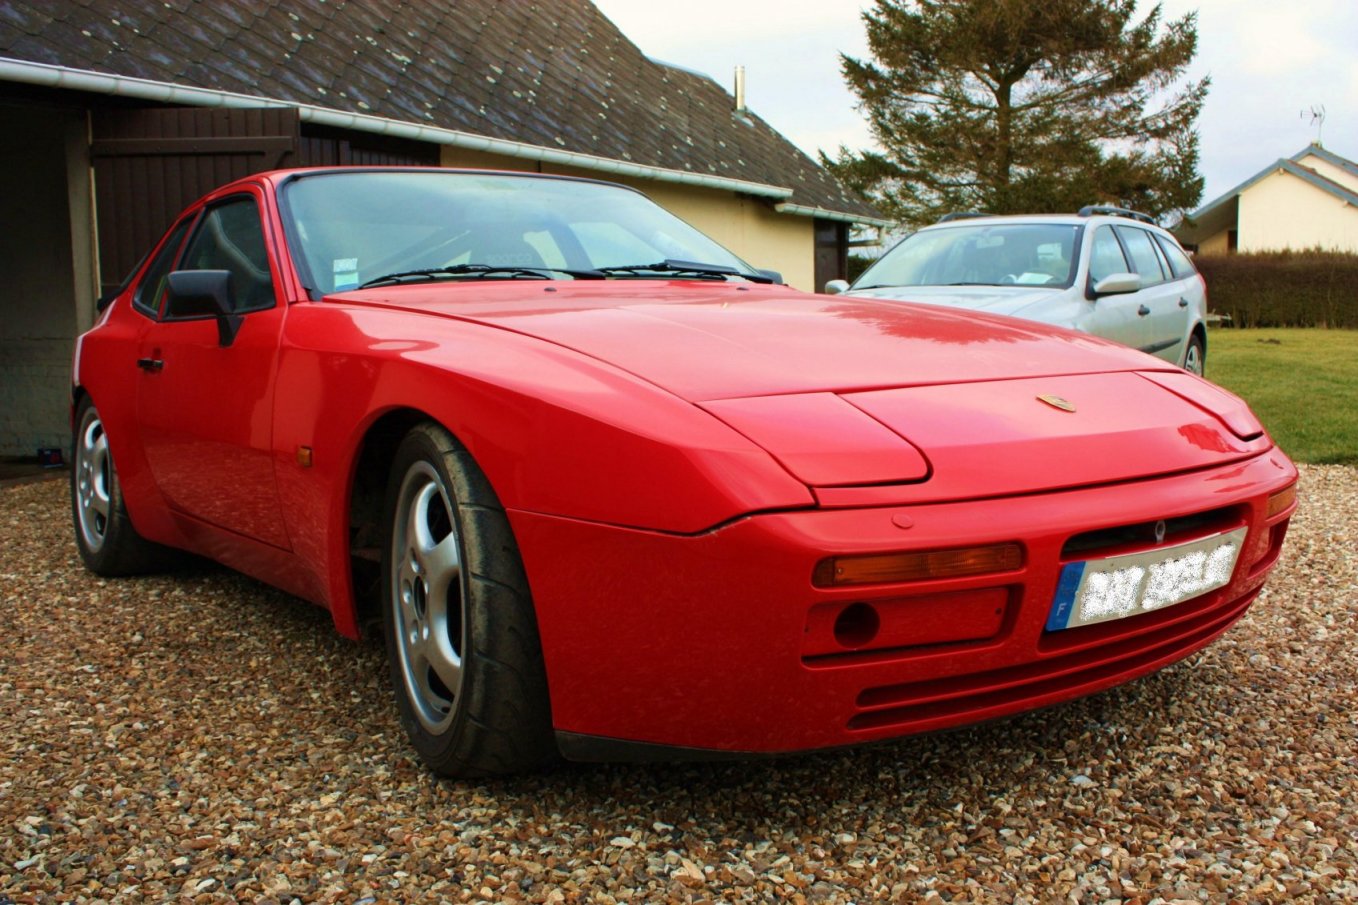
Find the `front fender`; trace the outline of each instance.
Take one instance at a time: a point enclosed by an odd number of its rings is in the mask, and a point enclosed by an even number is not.
[[[274,430],[280,493],[295,553],[324,578],[332,611],[351,605],[348,569],[348,509],[351,478],[364,433],[382,415],[398,408],[422,411],[451,431],[473,455],[507,508],[628,527],[691,535],[749,512],[812,506],[813,496],[766,452],[697,407],[630,374],[576,352],[501,329],[444,318],[326,303],[299,303],[288,318],[279,365]],[[310,466],[299,464],[297,449],[310,448]]]

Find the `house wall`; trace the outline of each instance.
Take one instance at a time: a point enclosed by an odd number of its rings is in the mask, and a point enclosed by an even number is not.
[[[815,222],[812,218],[776,213],[767,200],[724,191],[550,165],[539,165],[538,161],[470,151],[444,146],[442,160],[443,166],[539,172],[578,176],[625,184],[642,191],[669,211],[707,234],[755,267],[777,270],[791,286],[808,291],[814,290]]]
[[[1354,174],[1319,157],[1309,154],[1297,161],[1302,166],[1316,171],[1320,175],[1340,184],[1351,191],[1358,192],[1358,174]]]
[[[91,324],[94,308],[87,127],[84,112],[0,106],[0,224],[0,273],[5,274],[5,289],[0,295],[0,456],[34,456],[39,447],[66,447],[69,442],[70,365],[75,334]]]
[[[1289,173],[1276,171],[1241,193],[1239,200],[1239,252],[1251,252],[1289,249],[1298,250],[1318,248],[1358,253],[1358,209]]]
[[[1229,253],[1229,229],[1224,229],[1203,239],[1198,242],[1198,255],[1224,255]]]

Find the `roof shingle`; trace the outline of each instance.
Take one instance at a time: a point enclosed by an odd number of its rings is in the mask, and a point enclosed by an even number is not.
[[[1,0],[0,5],[0,56],[366,114],[672,170],[694,172],[793,189],[790,203],[868,218],[881,216],[753,113],[736,114],[730,95],[712,79],[649,60],[589,0],[447,0],[438,4],[384,2],[380,0],[177,0],[133,0],[87,7],[76,0]]]

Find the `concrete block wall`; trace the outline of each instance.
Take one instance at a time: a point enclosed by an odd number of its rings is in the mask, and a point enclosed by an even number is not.
[[[32,457],[40,447],[67,447],[70,441],[69,406],[71,356],[77,333],[91,322],[93,275],[88,143],[84,114],[72,110],[0,105],[0,264],[0,405],[0,457]]]
[[[73,339],[51,339],[0,340],[0,457],[32,457],[40,447],[59,447],[69,456],[70,433],[69,429],[70,369]]]

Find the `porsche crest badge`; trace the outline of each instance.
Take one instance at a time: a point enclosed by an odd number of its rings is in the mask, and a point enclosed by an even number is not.
[[[1044,394],[1035,397],[1040,401],[1048,405],[1063,411],[1072,413],[1077,410],[1074,405],[1060,396]]]

